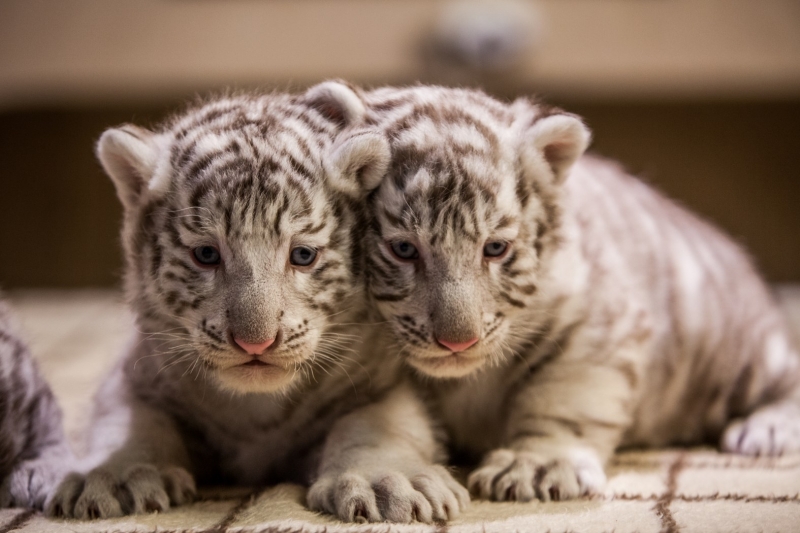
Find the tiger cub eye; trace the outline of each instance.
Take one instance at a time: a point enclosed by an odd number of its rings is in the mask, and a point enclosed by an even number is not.
[[[501,241],[493,241],[485,244],[483,249],[483,253],[484,257],[492,258],[496,258],[501,256],[505,253],[508,248],[508,243]]]
[[[417,248],[411,243],[404,241],[391,242],[390,246],[392,251],[396,257],[402,260],[412,260],[418,258],[419,254]]]
[[[201,246],[193,249],[192,254],[197,263],[198,263],[202,266],[215,266],[220,264],[221,260],[221,256],[219,250],[212,246]]]
[[[292,249],[290,257],[290,264],[297,266],[308,266],[313,263],[317,256],[317,250],[306,246],[298,246]]]

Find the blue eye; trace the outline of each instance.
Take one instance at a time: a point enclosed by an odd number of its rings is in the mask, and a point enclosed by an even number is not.
[[[501,241],[494,241],[486,243],[483,249],[483,253],[485,257],[492,258],[496,258],[500,257],[505,253],[508,248],[508,243]]]
[[[410,260],[417,259],[419,255],[417,248],[411,243],[404,241],[398,241],[390,243],[390,247],[395,256],[402,260]]]
[[[297,266],[309,266],[314,262],[317,256],[317,250],[304,246],[298,246],[293,248],[290,255],[290,264]]]
[[[220,264],[221,260],[221,256],[219,250],[211,246],[201,246],[203,247],[198,247],[192,250],[192,254],[197,263],[198,263],[202,266],[215,266]]]

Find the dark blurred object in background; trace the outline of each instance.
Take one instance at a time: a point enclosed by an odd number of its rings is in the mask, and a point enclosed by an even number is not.
[[[539,0],[464,0],[453,2],[422,0],[236,0],[3,0],[0,4],[0,286],[100,286],[118,283],[120,257],[117,237],[120,213],[112,187],[93,159],[93,143],[104,128],[127,121],[150,125],[194,95],[227,87],[297,89],[335,76],[365,85],[427,83],[480,86],[503,99],[534,93],[584,116],[595,133],[594,151],[610,156],[722,226],[747,245],[772,281],[800,280],[800,178],[800,2],[793,0]]]

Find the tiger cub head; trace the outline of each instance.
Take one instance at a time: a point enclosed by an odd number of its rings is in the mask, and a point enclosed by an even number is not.
[[[203,369],[224,389],[240,392],[281,391],[316,363],[330,326],[350,320],[363,304],[363,272],[358,232],[362,230],[364,184],[374,182],[384,173],[390,156],[384,137],[357,128],[365,113],[363,104],[346,85],[330,82],[316,86],[303,95],[282,94],[222,97],[176,117],[155,132],[129,125],[105,131],[97,145],[97,156],[115,185],[124,209],[122,240],[126,259],[126,289],[144,337],[155,339],[166,364],[183,360],[190,369]]]
[[[369,290],[382,316],[387,319],[408,363],[425,375],[448,378],[465,376],[489,364],[500,362],[530,328],[529,320],[535,310],[543,268],[559,241],[560,188],[572,165],[588,146],[591,134],[578,117],[522,99],[508,106],[476,91],[435,87],[377,90],[367,96],[370,123],[379,124],[390,142],[392,157],[388,174],[370,198],[372,218],[368,255]]]

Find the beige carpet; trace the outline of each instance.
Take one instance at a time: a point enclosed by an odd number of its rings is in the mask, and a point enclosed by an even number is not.
[[[304,509],[304,488],[288,484],[262,489],[202,490],[199,502],[161,514],[142,515],[116,520],[86,522],[49,520],[34,512],[13,509],[0,511],[0,532],[134,532],[216,532],[223,531],[300,533],[377,532],[599,532],[800,532],[800,456],[771,459],[754,459],[720,454],[710,449],[621,452],[609,467],[609,484],[603,496],[570,502],[528,504],[475,502],[461,518],[445,526],[371,524],[346,525]],[[115,292],[48,292],[26,291],[11,294],[37,358],[64,407],[68,434],[78,446],[94,386],[113,362],[125,340],[130,320]],[[800,333],[800,287],[781,287],[779,294]]]

